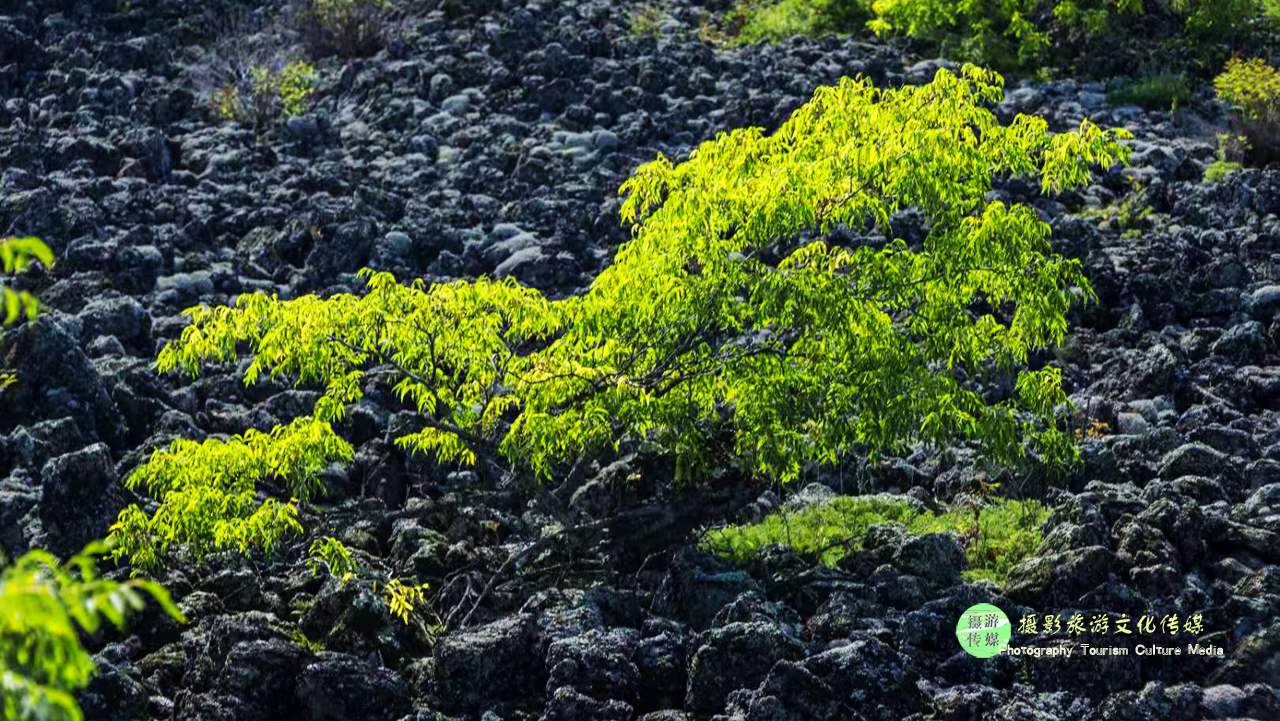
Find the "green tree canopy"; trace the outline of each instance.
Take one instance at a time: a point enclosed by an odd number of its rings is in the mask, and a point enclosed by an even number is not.
[[[633,235],[585,293],[555,301],[508,279],[402,284],[388,274],[365,271],[369,292],[287,300],[262,294],[244,295],[232,307],[190,308],[191,325],[160,353],[158,367],[196,375],[206,363],[251,358],[244,380],[250,384],[268,376],[324,389],[312,415],[272,432],[254,476],[276,476],[304,489],[324,463],[349,457],[352,449],[332,428],[372,381],[372,368],[393,368],[398,395],[418,409],[423,426],[397,440],[406,449],[466,465],[488,456],[547,479],[566,463],[632,439],[647,441],[675,457],[684,474],[727,460],[747,473],[792,481],[809,465],[836,462],[843,454],[894,452],[916,443],[974,442],[997,464],[1018,464],[1030,451],[1055,464],[1070,459],[1072,443],[1055,423],[1054,408],[1065,400],[1057,368],[1026,369],[1030,354],[1063,341],[1070,304],[1093,294],[1077,262],[1051,251],[1048,227],[1029,206],[989,200],[994,179],[1007,176],[1035,177],[1047,193],[1085,185],[1096,165],[1107,168],[1125,159],[1120,133],[1085,123],[1070,133],[1052,134],[1042,118],[1020,116],[1003,125],[990,108],[1002,97],[1001,77],[967,66],[959,75],[943,70],[929,84],[884,90],[861,78],[822,88],[773,134],[754,127],[721,134],[677,164],[661,155],[624,182],[622,217]],[[236,492],[237,456],[200,450],[226,442],[213,440],[164,450],[136,471],[163,503],[178,479],[195,477]],[[1014,374],[1017,392],[1009,399],[987,399],[967,379],[992,372]],[[921,243],[894,238],[893,220],[909,209],[928,229]],[[822,239],[841,226],[892,240],[836,245]],[[123,545],[136,558],[147,531],[136,524]]]

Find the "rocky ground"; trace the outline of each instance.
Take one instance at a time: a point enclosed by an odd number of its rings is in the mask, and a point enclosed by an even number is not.
[[[687,720],[1280,718],[1280,276],[1280,169],[1241,171],[1214,185],[1201,181],[1225,122],[1207,94],[1175,114],[1109,105],[1101,83],[1068,80],[1011,86],[1001,113],[1035,112],[1066,129],[1085,117],[1135,133],[1133,165],[1075,196],[1037,200],[1063,252],[1083,259],[1101,301],[1082,313],[1060,360],[1085,424],[1084,465],[1064,479],[1025,478],[1020,484],[1054,506],[1044,546],[1004,587],[960,581],[960,549],[946,538],[877,534],[855,561],[824,570],[780,550],[743,572],[696,550],[696,527],[758,515],[779,502],[768,489],[709,488],[673,503],[660,465],[634,455],[588,471],[557,511],[540,490],[406,459],[387,443],[407,417],[390,397],[362,402],[345,430],[359,443],[356,462],[332,474],[330,496],[306,519],[313,532],[333,532],[387,569],[433,583],[433,619],[405,628],[369,589],[311,578],[302,562],[305,538],[271,560],[174,569],[164,577],[191,619],[186,626],[147,616],[129,638],[95,641],[100,672],[83,698],[87,719]],[[0,351],[21,377],[0,408],[0,548],[9,555],[39,545],[67,554],[103,532],[130,495],[118,481],[151,450],[173,439],[262,428],[306,410],[314,394],[266,385],[245,390],[232,368],[190,382],[157,376],[149,366],[159,346],[182,329],[181,309],[260,289],[287,295],[359,287],[354,272],[367,264],[416,277],[509,276],[558,295],[581,289],[623,240],[616,186],[659,151],[678,156],[721,129],[778,123],[819,85],[860,72],[886,84],[928,79],[939,64],[888,45],[831,39],[725,51],[698,41],[697,28],[712,3],[674,2],[655,37],[631,33],[627,6],[605,0],[500,0],[413,3],[387,48],[369,59],[317,61],[322,85],[313,110],[263,134],[219,120],[208,107],[206,69],[253,53],[288,52],[295,43],[257,4],[238,0],[123,2],[0,1],[0,232],[40,235],[58,252],[58,267],[22,279],[45,300],[45,317],[5,334]],[[952,628],[963,609],[989,601],[1010,613],[1204,613],[1202,641],[1225,649],[1224,658],[974,659],[958,649]],[[974,473],[968,454],[957,448],[815,481],[950,500]],[[530,545],[555,523],[576,529],[563,544]],[[1014,183],[1000,192],[1032,197]]]

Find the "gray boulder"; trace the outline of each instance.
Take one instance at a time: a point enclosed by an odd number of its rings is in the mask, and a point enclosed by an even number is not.
[[[103,536],[114,517],[124,505],[120,485],[113,468],[109,450],[105,444],[99,443],[49,460],[41,469],[41,496],[39,512],[44,534],[42,545],[60,555],[72,555],[90,541]]]
[[[297,696],[309,721],[345,721],[352,719],[375,721],[398,719],[410,711],[410,703],[408,689],[397,674],[389,669],[377,667],[346,654],[325,652],[315,661],[302,669],[298,679]]]
[[[730,692],[740,689],[754,689],[762,682],[775,663],[785,660],[797,660],[802,654],[801,644],[776,624],[767,622],[735,622],[709,631],[704,635],[702,644],[695,653],[689,668],[689,677],[685,705],[690,710],[702,712],[715,712],[722,709]]]
[[[945,533],[937,533],[911,537],[897,549],[894,555],[894,563],[902,570],[936,583],[943,584],[958,582],[964,562],[963,551],[953,534]]]
[[[70,417],[74,419],[82,435],[89,440],[102,440],[116,448],[126,434],[125,424],[102,379],[73,336],[50,314],[5,333],[0,341],[0,355],[3,365],[16,373],[18,381],[4,391],[6,408],[27,408],[29,415],[23,422]]]
[[[1035,556],[1019,564],[1010,570],[1005,594],[1017,601],[1034,605],[1068,605],[1078,602],[1081,596],[1106,581],[1114,562],[1113,553],[1103,546],[1089,546],[1081,548],[1071,548],[1057,553]]]
[[[512,701],[543,693],[547,676],[542,655],[538,650],[539,636],[535,618],[532,614],[517,614],[476,628],[466,629],[442,639],[435,649],[435,693],[445,710],[460,710],[481,711],[505,701]]]

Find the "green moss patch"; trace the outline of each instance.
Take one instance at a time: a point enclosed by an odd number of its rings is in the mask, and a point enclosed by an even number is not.
[[[1212,183],[1220,182],[1229,176],[1243,169],[1242,163],[1218,159],[1207,167],[1202,178],[1207,182]]]
[[[847,554],[858,550],[866,533],[872,526],[889,523],[903,525],[909,533],[917,535],[945,532],[957,535],[965,547],[966,568],[962,575],[969,580],[987,579],[1002,584],[1011,568],[1035,552],[1043,537],[1041,529],[1050,512],[1038,501],[998,499],[984,505],[977,514],[972,508],[955,509],[939,514],[931,512],[908,500],[886,496],[843,496],[796,510],[774,512],[757,523],[729,526],[704,533],[700,546],[728,562],[744,566],[756,559],[766,547],[780,545],[792,548],[802,556],[832,567]]]

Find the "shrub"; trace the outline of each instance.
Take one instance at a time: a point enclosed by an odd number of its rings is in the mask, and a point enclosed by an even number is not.
[[[24,290],[15,290],[4,283],[4,276],[11,276],[24,270],[33,262],[38,262],[47,267],[52,267],[54,259],[53,253],[45,243],[35,237],[0,237],[0,270],[4,273],[0,277],[0,303],[3,303],[3,313],[0,317],[0,328],[26,320],[34,319],[39,309],[39,303],[35,296]],[[12,372],[0,367],[0,390],[15,382],[16,378]]]
[[[389,0],[298,0],[293,14],[304,41],[314,55],[320,56],[335,53],[345,57],[365,57],[373,54],[385,46],[392,19],[393,3]]]
[[[329,575],[345,583],[355,578],[357,567],[351,552],[342,542],[331,536],[325,536],[314,540],[309,548],[307,564],[312,576]]]
[[[1220,40],[1229,39],[1250,31],[1251,27],[1263,16],[1267,14],[1267,4],[1271,0],[1169,0],[1168,4],[1171,10],[1185,18],[1185,28],[1188,35],[1209,40]]]
[[[1014,0],[1010,2],[988,2],[981,0],[877,0],[871,5],[875,15],[870,27],[879,34],[900,33],[913,39],[926,42],[947,55],[1008,68],[1021,67],[1040,60],[1051,42],[1048,30],[1036,24],[1036,12],[1042,4],[1040,0]]]
[[[1103,206],[1087,209],[1081,214],[1085,217],[1095,218],[1106,222],[1110,230],[1119,232],[1122,237],[1135,238],[1151,228],[1154,211],[1147,191],[1139,183],[1132,183],[1130,191],[1113,203]]]
[[[267,65],[252,65],[239,77],[233,77],[215,90],[212,100],[217,114],[224,119],[244,123],[260,129],[282,117],[287,118],[301,114],[308,108],[314,94],[317,77],[314,67],[303,61],[294,61],[279,67]]]
[[[1188,102],[1192,96],[1191,86],[1185,74],[1181,73],[1162,73],[1147,76],[1119,83],[1108,90],[1108,101],[1114,105],[1136,105],[1155,110],[1174,111]]]
[[[725,24],[735,43],[747,44],[765,41],[773,42],[797,35],[818,36],[848,33],[861,27],[870,17],[864,0],[741,0],[731,12]]]
[[[851,78],[821,89],[772,135],[754,127],[722,134],[676,165],[661,155],[624,182],[622,216],[633,236],[584,294],[554,301],[509,279],[402,285],[387,273],[363,272],[369,292],[285,300],[263,294],[243,295],[233,307],[189,309],[192,324],[160,353],[157,367],[197,375],[205,364],[251,357],[243,378],[249,385],[266,376],[324,389],[311,416],[262,437],[264,454],[278,447],[305,449],[306,469],[351,455],[333,427],[382,367],[393,371],[397,396],[417,410],[422,426],[396,439],[399,446],[453,464],[506,463],[544,480],[571,462],[640,441],[673,458],[679,479],[694,479],[713,465],[786,481],[851,453],[878,454],[916,444],[974,443],[995,464],[1068,463],[1075,449],[1053,413],[1065,400],[1057,368],[1023,369],[1030,355],[1064,340],[1069,307],[1092,293],[1078,263],[1051,251],[1048,227],[1030,206],[989,200],[993,178],[1010,174],[1035,177],[1047,193],[1081,186],[1095,166],[1110,167],[1126,156],[1120,136],[1085,122],[1075,132],[1051,134],[1044,119],[1022,116],[1003,126],[989,107],[1002,96],[1000,76],[968,66],[960,75],[941,70],[929,85],[884,89]],[[165,495],[196,487],[219,489],[225,458],[217,440],[162,451],[136,472]],[[922,218],[928,235],[915,246],[893,237],[892,218],[910,207]],[[1010,396],[988,399],[971,381],[994,374],[1013,382]],[[849,247],[820,240],[837,226],[867,239]],[[252,476],[272,472],[297,489],[296,466],[253,467]]]
[[[1244,139],[1243,156],[1259,165],[1280,158],[1280,71],[1258,58],[1247,60],[1232,58],[1214,82],[1218,97],[1233,111],[1234,121]]]
[[[641,37],[655,36],[661,33],[663,24],[669,17],[668,13],[658,5],[652,4],[643,4],[631,11],[628,16],[628,31],[632,36]]]
[[[101,544],[93,544],[65,563],[42,551],[32,551],[0,570],[0,703],[5,721],[78,721],[84,717],[73,695],[87,685],[95,669],[91,657],[81,644],[81,634],[96,634],[106,622],[122,629],[128,616],[143,608],[148,597],[173,618],[183,620],[164,588],[150,581],[134,580],[120,583],[99,577],[95,570],[95,559],[106,551]]]
[[[1190,51],[1208,51],[1214,42],[1243,36],[1261,13],[1259,0],[1015,0],[991,3],[984,0],[875,0],[876,25],[880,30],[895,29],[910,37],[927,42],[958,57],[1014,68],[1047,61],[1069,61],[1102,37],[1123,37],[1132,44],[1134,36],[1157,41],[1180,42]]]
[[[1002,499],[972,508],[957,507],[939,515],[923,510],[913,502],[886,496],[844,496],[793,511],[783,510],[772,513],[757,523],[730,526],[705,532],[700,542],[700,546],[723,559],[740,566],[750,565],[770,546],[785,546],[793,549],[801,556],[832,567],[845,556],[860,549],[866,533],[872,526],[890,523],[901,525],[911,534],[950,533],[958,535],[965,550],[966,567],[962,575],[969,580],[983,579],[1002,584],[1010,569],[1034,553],[1042,540],[1042,527],[1050,512],[1039,502]]]
[[[255,85],[262,85],[274,89],[280,103],[281,113],[287,118],[301,114],[308,108],[315,90],[316,74],[312,66],[302,61],[295,61],[285,66],[278,74],[272,75],[267,71],[259,70],[259,77],[255,79]]]
[[[1203,181],[1216,184],[1244,167],[1240,160],[1245,157],[1248,147],[1247,138],[1229,133],[1219,133],[1217,155],[1215,161],[1208,166],[1204,172]]]
[[[1188,51],[1208,50],[1217,41],[1245,38],[1264,11],[1262,0],[975,0],[822,0],[816,3],[799,0],[742,0],[721,24],[740,41],[775,40],[790,36],[856,32],[865,26],[880,35],[903,35],[949,57],[1011,69],[1030,68],[1044,62],[1075,61],[1100,38],[1124,37],[1132,40],[1136,27],[1150,40],[1182,43]]]

